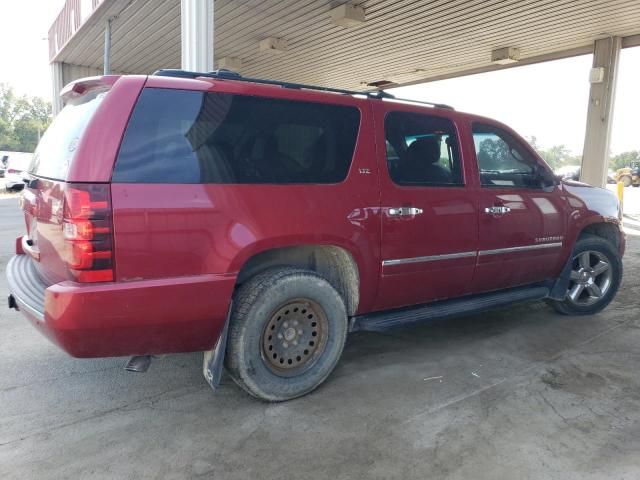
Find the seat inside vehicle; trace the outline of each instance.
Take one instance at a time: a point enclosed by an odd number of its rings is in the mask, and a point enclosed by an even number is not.
[[[409,182],[417,182],[427,184],[446,184],[451,183],[451,173],[439,164],[441,151],[441,143],[439,139],[435,137],[425,137],[417,139],[410,145],[405,154],[405,160],[401,164],[400,175],[403,180]]]

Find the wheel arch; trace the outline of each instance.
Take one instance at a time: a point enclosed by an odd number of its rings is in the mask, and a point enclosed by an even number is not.
[[[243,262],[237,276],[236,288],[253,276],[267,269],[280,266],[285,267],[296,267],[313,271],[325,278],[340,294],[344,300],[348,315],[355,315],[360,302],[360,272],[356,261],[352,253],[343,247],[330,244],[305,244],[303,245],[293,245],[267,249],[254,253]]]
[[[616,222],[603,220],[597,220],[583,226],[579,232],[576,240],[585,235],[593,235],[604,239],[612,243],[615,247],[617,251],[620,251],[622,238],[621,237],[620,225]]]

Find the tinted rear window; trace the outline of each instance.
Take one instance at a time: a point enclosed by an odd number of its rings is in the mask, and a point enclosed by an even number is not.
[[[65,180],[72,160],[74,156],[81,138],[90,120],[107,92],[101,91],[95,91],[79,98],[70,100],[56,117],[43,136],[35,151],[29,170],[30,174],[59,180]]]
[[[161,89],[145,89],[136,105],[123,140],[113,176],[113,182],[134,183],[338,183],[346,178],[354,152],[360,117],[359,110],[354,107],[227,94]]]

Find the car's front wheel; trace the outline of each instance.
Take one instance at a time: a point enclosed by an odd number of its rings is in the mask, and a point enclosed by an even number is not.
[[[281,268],[266,271],[255,276],[241,286],[235,295],[234,306],[230,320],[225,365],[235,382],[252,395],[265,401],[282,401],[296,398],[312,391],[326,379],[337,364],[345,344],[348,327],[346,308],[340,295],[327,280],[313,272],[294,268]]]
[[[569,315],[585,315],[597,313],[606,307],[614,298],[620,285],[622,274],[622,264],[620,256],[613,245],[603,238],[591,235],[584,235],[576,243],[573,253],[572,263],[568,288],[565,299],[561,301],[550,301],[551,305],[561,313]]]

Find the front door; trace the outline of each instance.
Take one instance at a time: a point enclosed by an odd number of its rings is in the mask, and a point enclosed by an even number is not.
[[[378,148],[382,213],[382,273],[376,309],[381,310],[459,296],[467,292],[473,275],[477,252],[477,200],[470,195],[466,180],[471,176],[466,170],[459,143],[460,135],[454,120],[443,114],[424,114],[424,109],[376,102],[375,111],[377,146],[386,145],[386,149]]]
[[[479,197],[479,255],[473,285],[473,292],[481,292],[540,282],[557,275],[562,263],[564,222],[563,202],[554,183],[548,181],[550,172],[516,136],[505,130],[489,124],[473,123],[472,131],[480,177]]]

